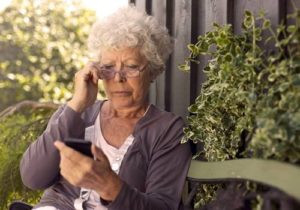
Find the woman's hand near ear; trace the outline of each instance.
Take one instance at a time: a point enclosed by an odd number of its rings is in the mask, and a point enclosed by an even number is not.
[[[74,85],[74,91],[72,99],[66,104],[73,109],[75,111],[80,113],[84,111],[86,108],[94,103],[97,97],[98,89],[98,82],[99,78],[97,69],[93,63],[88,63],[83,69],[79,71],[75,74]]]

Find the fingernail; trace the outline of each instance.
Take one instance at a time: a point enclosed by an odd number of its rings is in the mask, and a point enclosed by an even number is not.
[[[54,144],[56,147],[60,147],[62,145],[61,141],[57,140],[54,142]]]

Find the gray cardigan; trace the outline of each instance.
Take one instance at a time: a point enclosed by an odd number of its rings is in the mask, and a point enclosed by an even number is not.
[[[183,120],[173,114],[159,109],[152,104],[147,113],[137,123],[133,133],[134,141],[125,155],[120,168],[119,176],[124,182],[122,189],[115,200],[107,205],[107,208],[111,210],[176,210],[182,208],[181,202],[181,195],[191,157],[191,152],[188,144],[179,144],[183,134],[182,130],[184,125]],[[93,126],[102,104],[102,100],[97,102],[80,115],[69,107],[65,105],[61,106],[52,116],[45,131],[37,140],[32,143],[23,155],[20,165],[21,176],[24,184],[32,189],[46,189],[40,202],[36,207],[50,205],[54,206],[62,210],[74,209],[73,204],[74,200],[79,196],[80,188],[72,186],[59,174],[59,165],[60,157],[57,149],[54,147],[53,142],[58,139],[63,141],[67,137],[80,138],[84,138],[85,127]]]

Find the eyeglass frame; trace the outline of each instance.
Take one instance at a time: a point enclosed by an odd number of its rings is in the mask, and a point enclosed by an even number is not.
[[[99,72],[100,79],[105,80],[109,80],[115,78],[115,77],[117,73],[119,74],[121,78],[135,78],[140,76],[140,72],[144,71],[148,64],[144,65],[140,68],[139,66],[138,69],[139,70],[121,70],[125,68],[124,67],[119,70],[121,71],[116,71],[114,67],[113,70],[105,70],[101,69],[105,66],[101,66],[100,62],[94,62],[93,61],[92,66],[96,68]],[[114,73],[109,78],[105,78],[102,73],[104,71],[108,72],[110,73]],[[133,72],[137,72],[139,73],[135,76],[127,76],[127,72],[131,72],[129,71]]]

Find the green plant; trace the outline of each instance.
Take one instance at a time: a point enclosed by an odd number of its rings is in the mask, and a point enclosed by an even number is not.
[[[0,89],[1,93],[0,98],[0,111],[8,106],[24,100],[54,101],[55,103],[64,102],[71,97],[73,77],[76,71],[81,69],[88,61],[88,55],[86,42],[91,25],[96,19],[94,12],[83,8],[78,1],[48,0],[37,1],[33,0],[13,0],[10,6],[0,13]]]
[[[17,108],[15,112],[2,115],[5,111],[0,114],[0,172],[0,209],[7,209],[7,205],[14,200],[21,200],[33,204],[37,203],[41,195],[41,191],[33,191],[25,187],[22,183],[19,171],[19,166],[20,160],[28,145],[38,137],[42,133],[46,126],[48,121],[56,106],[54,105],[48,106],[43,104],[39,104],[35,102],[28,103],[20,103],[19,106],[12,107],[13,109]]]
[[[244,157],[250,157],[280,160],[300,164],[300,10],[287,17],[295,19],[295,24],[287,26],[281,23],[274,32],[269,21],[262,13],[256,18],[251,12],[246,10],[241,35],[234,34],[231,25],[220,26],[215,23],[213,30],[198,38],[198,43],[187,45],[191,53],[185,64],[181,66],[181,70],[189,70],[189,62],[196,62],[199,55],[207,55],[209,60],[204,70],[207,78],[202,87],[201,93],[189,108],[188,126],[184,130],[185,135],[183,142],[190,140],[203,143],[203,150],[199,154],[209,161],[219,161]],[[209,201],[206,194],[202,194],[202,200]],[[265,46],[269,46],[270,51],[263,50]],[[210,188],[209,196],[215,189]]]

